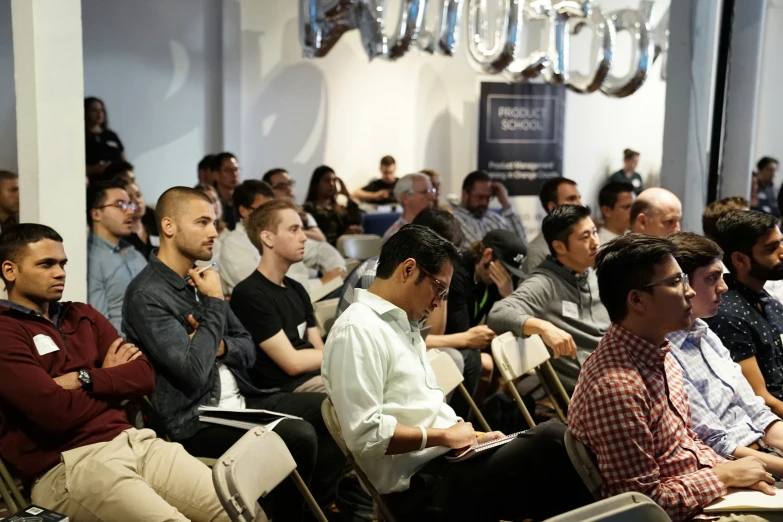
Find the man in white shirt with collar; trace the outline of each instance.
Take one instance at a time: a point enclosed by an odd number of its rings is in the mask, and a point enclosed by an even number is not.
[[[563,446],[564,425],[554,420],[538,426],[509,443],[459,463],[450,463],[443,457],[450,452],[502,436],[497,432],[478,434],[444,402],[444,392],[438,386],[417,324],[441,304],[447,295],[454,264],[460,261],[456,247],[430,230],[416,225],[405,225],[382,248],[375,281],[368,290],[356,289],[355,302],[335,321],[325,348],[321,370],[326,389],[334,405],[347,446],[379,492],[388,495],[387,502],[399,520],[422,520],[477,521],[526,518],[545,519],[592,501],[572,467]]]
[[[609,182],[600,190],[598,198],[600,211],[604,220],[604,225],[598,232],[598,237],[601,245],[605,244],[617,237],[626,233],[630,227],[630,211],[635,199],[634,186],[629,183],[621,182]]]

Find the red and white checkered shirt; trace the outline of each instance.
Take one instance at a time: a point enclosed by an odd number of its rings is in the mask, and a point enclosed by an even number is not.
[[[604,479],[602,493],[605,498],[628,491],[642,492],[659,504],[675,522],[689,519],[700,514],[704,506],[727,493],[727,488],[711,468],[726,461],[704,444],[690,428],[690,408],[680,369],[669,353],[671,345],[657,346],[638,337],[613,322],[607,333],[583,365],[569,409],[569,427],[574,436],[588,446],[596,455],[599,469]]]

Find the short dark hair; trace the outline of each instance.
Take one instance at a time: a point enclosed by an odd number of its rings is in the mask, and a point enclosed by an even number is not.
[[[232,197],[234,208],[238,210],[240,206],[250,209],[256,197],[259,194],[269,199],[274,199],[274,193],[272,188],[267,182],[254,179],[248,179],[239,184],[234,190]]]
[[[620,194],[634,192],[634,188],[632,184],[625,182],[608,182],[600,191],[598,197],[599,207],[607,206],[613,210]]]
[[[705,208],[702,215],[702,226],[704,234],[708,237],[715,238],[715,228],[718,220],[732,210],[749,210],[749,205],[747,200],[743,197],[736,196],[721,199],[708,204]]]
[[[212,171],[212,164],[214,161],[214,154],[206,154],[199,162],[197,168],[199,170],[207,169]]]
[[[99,180],[114,181],[120,179],[125,183],[125,178],[124,174],[129,171],[134,171],[134,166],[128,162],[120,159],[119,161],[115,161],[109,164],[101,174]]]
[[[236,159],[236,157],[233,153],[229,152],[222,152],[212,156],[211,167],[211,171],[219,171],[221,168],[224,160],[229,159]]]
[[[562,241],[567,247],[568,243],[568,238],[573,231],[574,226],[584,219],[590,217],[591,211],[589,207],[585,206],[568,204],[559,206],[554,209],[544,217],[542,224],[542,233],[552,256],[556,256],[556,253],[552,245],[554,241]]]
[[[44,239],[48,239],[63,243],[63,238],[53,229],[45,225],[34,223],[20,223],[2,230],[4,231],[0,235],[0,265],[6,261],[18,263],[24,249],[30,244],[35,243]],[[6,284],[8,283],[0,270],[0,276]]]
[[[0,181],[14,180],[18,180],[18,175],[15,173],[10,171],[4,170],[0,170]]]
[[[626,161],[634,158],[635,157],[639,156],[640,154],[639,152],[629,148],[625,148],[623,152],[623,157]]]
[[[622,321],[628,313],[627,302],[628,294],[635,289],[640,289],[651,282],[656,266],[664,262],[668,256],[676,257],[677,251],[676,245],[667,239],[643,234],[632,233],[614,238],[602,247],[597,254],[595,264],[601,301],[606,309],[611,320],[616,323]]]
[[[777,219],[769,214],[748,210],[735,210],[729,212],[718,220],[715,226],[715,237],[713,238],[724,252],[724,262],[731,274],[737,274],[732,259],[733,252],[739,252],[751,257],[753,246],[765,235],[777,226]]]
[[[385,155],[387,156],[382,157],[380,161],[380,166],[389,166],[396,165],[396,162],[394,158],[390,155]]]
[[[716,261],[720,261],[723,256],[723,252],[717,243],[706,237],[690,232],[676,232],[668,236],[667,239],[674,243],[678,250],[675,258],[684,273],[686,273],[691,278],[696,269],[707,266]]]
[[[779,164],[778,160],[774,158],[766,156],[760,159],[757,163],[757,170],[762,170],[772,163],[777,164]]]
[[[479,170],[469,173],[463,181],[462,190],[470,193],[473,191],[474,187],[477,182],[492,182],[491,177],[486,172]]]
[[[99,181],[91,183],[88,186],[86,192],[87,214],[87,221],[90,226],[92,226],[93,222],[90,210],[99,208],[105,204],[107,198],[106,191],[113,189],[118,189],[125,190],[125,184],[119,181],[107,180],[105,181]]]
[[[375,277],[382,279],[389,279],[400,264],[410,258],[414,259],[419,266],[433,274],[438,274],[447,261],[456,266],[460,260],[460,253],[453,244],[430,229],[419,225],[410,224],[404,226],[396,233],[390,237],[382,247]],[[421,273],[419,279],[420,281],[425,275]]]
[[[464,235],[460,225],[456,218],[448,211],[441,209],[428,208],[421,211],[413,220],[412,224],[423,226],[431,229],[439,235],[450,242],[458,248],[464,240]]]
[[[207,203],[212,207],[212,201],[203,191],[192,188],[181,186],[176,186],[166,190],[158,199],[155,208],[155,216],[158,230],[162,230],[162,220],[167,217],[175,220],[184,209],[194,200],[199,200]]]
[[[652,208],[651,200],[643,198],[637,198],[632,205],[630,211],[630,223],[632,224],[635,222],[639,215],[643,213],[648,214],[648,210]]]
[[[570,179],[563,177],[556,177],[547,181],[542,185],[539,196],[542,205],[545,211],[549,203],[551,202],[557,205],[558,197],[558,190],[561,185],[566,183],[575,186],[578,184]]]
[[[271,178],[275,175],[289,172],[285,169],[281,168],[274,168],[269,170],[264,174],[262,178],[264,182],[271,184]]]

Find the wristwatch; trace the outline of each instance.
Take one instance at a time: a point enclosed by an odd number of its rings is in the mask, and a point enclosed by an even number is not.
[[[90,392],[93,390],[93,382],[89,370],[85,369],[78,370],[77,380],[78,379],[82,385],[82,387],[85,391]]]

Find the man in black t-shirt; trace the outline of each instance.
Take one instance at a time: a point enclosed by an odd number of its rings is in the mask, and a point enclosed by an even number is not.
[[[372,181],[361,189],[355,191],[352,195],[354,199],[378,205],[392,204],[397,202],[394,193],[394,189],[398,180],[396,177],[396,160],[391,156],[387,155],[382,158],[380,164],[381,177]]]
[[[246,228],[248,237],[261,254],[261,260],[256,271],[235,287],[232,295],[231,308],[251,335],[254,343],[260,348],[255,365],[249,372],[252,382],[294,392],[325,392],[320,372],[324,344],[316,327],[313,309],[309,296],[303,286],[285,275],[292,264],[302,261],[306,239],[297,206],[288,200],[274,200],[258,207],[247,219]]]

